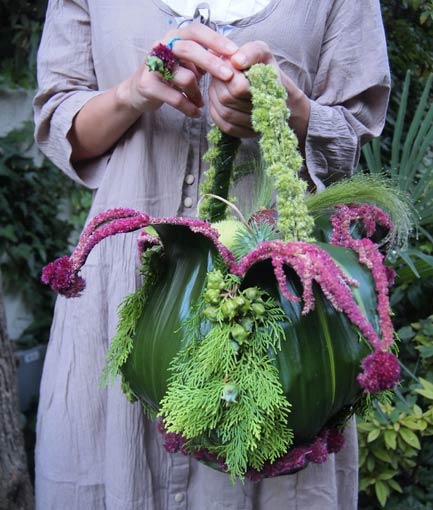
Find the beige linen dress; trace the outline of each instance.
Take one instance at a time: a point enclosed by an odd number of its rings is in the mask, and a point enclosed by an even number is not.
[[[82,272],[88,286],[80,299],[58,299],[45,363],[38,416],[36,459],[36,497],[38,510],[296,510],[355,510],[357,497],[357,453],[355,427],[347,430],[347,446],[323,465],[312,465],[295,475],[266,480],[256,485],[248,482],[231,485],[230,478],[180,454],[166,454],[153,424],[144,418],[139,404],[128,404],[117,383],[108,389],[100,389],[99,380],[107,349],[117,324],[116,308],[123,297],[137,287],[135,233],[105,240],[93,250]],[[77,168],[70,164],[71,148],[66,137],[75,115],[89,99],[127,78],[143,61],[154,42],[175,26],[177,15],[159,0],[50,0],[38,64],[39,90],[35,99],[36,138],[45,154],[70,177],[95,191],[90,216],[112,207],[132,207],[157,216],[177,215],[194,216],[204,167],[202,160],[210,121],[206,105],[201,119],[189,119],[168,106],[142,116],[109,153]],[[378,0],[272,0],[260,13],[235,23],[228,36],[240,45],[251,40],[266,40],[284,71],[311,97],[311,115],[306,143],[306,158],[309,175],[318,188],[351,172],[358,162],[360,142],[380,133],[383,124],[388,94],[389,76],[385,44]],[[251,150],[254,141],[244,142],[244,153]],[[209,81],[205,75],[201,85],[205,91]]]

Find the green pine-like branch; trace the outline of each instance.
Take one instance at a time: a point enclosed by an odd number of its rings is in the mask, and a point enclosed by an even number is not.
[[[189,440],[188,447],[193,450],[204,447],[224,460],[233,479],[243,476],[250,466],[260,470],[266,461],[272,461],[286,453],[293,441],[293,434],[287,424],[291,407],[283,392],[277,370],[268,353],[277,352],[285,338],[282,322],[288,320],[282,309],[265,292],[255,287],[239,290],[239,278],[217,270],[210,273],[201,301],[192,311],[192,315],[185,324],[185,335],[190,340],[186,347],[178,353],[171,366],[172,374],[166,394],[160,403],[160,414],[163,418],[165,428],[170,432],[180,433]],[[197,337],[197,321],[208,324]]]

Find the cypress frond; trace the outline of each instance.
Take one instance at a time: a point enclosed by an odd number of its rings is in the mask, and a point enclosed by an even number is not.
[[[208,320],[209,328],[201,335],[196,335],[172,361],[170,379],[167,392],[160,403],[160,413],[167,431],[181,434],[188,439],[189,450],[205,448],[225,461],[233,480],[237,477],[242,478],[249,467],[261,468],[267,461],[271,462],[286,453],[293,441],[293,434],[287,424],[290,406],[283,392],[277,369],[269,357],[269,352],[278,351],[285,337],[282,323],[288,319],[276,302],[256,287],[239,290],[239,278],[213,270],[208,276],[208,280],[199,304],[192,309],[191,314],[199,317],[187,319],[185,333],[198,321],[206,321],[203,315],[209,307],[215,310],[213,318]],[[254,308],[253,303],[262,305]]]

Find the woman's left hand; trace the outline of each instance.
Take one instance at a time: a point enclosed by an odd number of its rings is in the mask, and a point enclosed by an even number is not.
[[[279,67],[267,44],[262,41],[253,41],[242,46],[229,60],[234,70],[234,74],[230,81],[225,82],[213,77],[209,88],[210,112],[214,122],[222,131],[234,137],[245,138],[256,136],[251,125],[251,96],[249,92],[249,83],[243,72],[257,62],[273,65],[278,72],[281,82],[286,89],[288,94],[287,104],[291,111],[290,124],[297,136],[302,149],[304,144],[307,130],[310,112],[310,104],[307,97]]]

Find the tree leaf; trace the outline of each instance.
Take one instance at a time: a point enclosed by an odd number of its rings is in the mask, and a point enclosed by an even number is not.
[[[370,443],[374,441],[379,437],[380,433],[380,429],[375,429],[370,432],[369,433],[367,437],[367,442]]]
[[[390,493],[390,490],[388,484],[380,480],[378,480],[375,485],[375,490],[376,496],[382,508],[385,506],[387,499]]]
[[[390,449],[395,450],[397,445],[396,439],[397,435],[397,433],[393,430],[386,430],[384,433],[384,438],[386,447]]]
[[[419,449],[421,448],[420,442],[418,436],[411,430],[407,428],[402,427],[399,432],[403,440],[410,446],[414,448]]]

